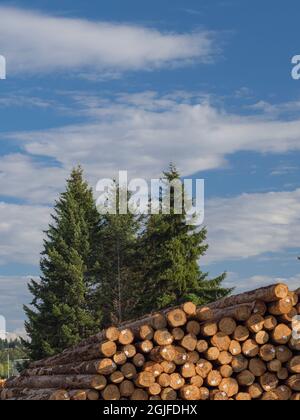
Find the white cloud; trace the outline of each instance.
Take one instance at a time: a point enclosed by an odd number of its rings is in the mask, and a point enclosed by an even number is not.
[[[225,165],[227,156],[240,151],[250,151],[262,153],[283,153],[294,150],[300,150],[300,120],[296,119],[285,121],[272,119],[263,115],[255,116],[242,116],[224,111],[211,104],[205,97],[193,98],[184,93],[161,96],[154,92],[145,92],[140,94],[118,96],[110,100],[106,98],[79,95],[75,98],[81,106],[80,114],[89,120],[81,124],[66,126],[50,130],[13,133],[7,137],[19,140],[28,154],[52,157],[61,163],[63,168],[69,168],[78,163],[82,163],[93,180],[100,177],[115,174],[118,169],[128,169],[132,174],[147,177],[157,176],[171,161],[176,162],[184,176],[201,170],[216,169]]]
[[[253,290],[258,288],[267,286],[272,285],[278,283],[284,283],[288,285],[291,290],[297,290],[300,286],[300,274],[296,274],[295,276],[289,277],[276,277],[264,275],[256,275],[248,278],[244,278],[236,273],[228,273],[227,279],[224,284],[226,286],[224,287],[235,288],[235,294],[242,293],[246,291]]]
[[[28,288],[28,283],[33,276],[0,276],[0,315],[4,316],[6,320],[6,327],[10,340],[18,336],[24,336],[24,322],[25,316],[23,310],[23,304],[30,304],[31,298]]]
[[[49,72],[59,70],[67,70],[81,74],[88,70],[92,70],[92,73],[99,72],[109,73],[129,70],[152,69],[171,64],[181,64],[195,60],[207,62],[215,52],[212,40],[212,34],[204,31],[200,31],[192,33],[168,33],[145,27],[131,24],[100,22],[81,19],[51,16],[28,10],[0,6],[0,52],[6,56],[8,65],[8,74],[23,72]]]
[[[49,208],[45,207],[18,205],[0,202],[0,264],[17,263],[22,263],[38,265],[39,255],[42,249],[42,241],[44,236],[43,232],[47,227],[50,220],[49,213]]]
[[[47,164],[35,161],[32,157],[20,153],[18,154],[12,154],[4,156],[0,156],[0,195],[7,197],[13,197],[37,204],[53,203],[57,196],[58,192],[60,192],[64,185],[64,181],[69,174],[65,169],[58,167],[49,167]]]
[[[300,189],[295,191],[258,194],[246,194],[233,198],[219,198],[211,200],[207,203],[206,214],[206,223],[208,227],[208,242],[210,246],[205,262],[208,263],[259,256],[265,253],[274,253],[293,248],[299,247],[300,223]]]

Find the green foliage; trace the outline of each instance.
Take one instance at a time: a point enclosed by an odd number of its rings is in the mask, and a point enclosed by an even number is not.
[[[114,214],[105,214],[102,219],[100,239],[101,252],[102,258],[98,268],[93,300],[95,309],[100,308],[103,315],[103,322],[102,326],[106,327],[112,324],[118,324],[130,318],[134,304],[134,292],[137,287],[140,274],[136,269],[136,261],[138,238],[138,234],[141,227],[141,222],[139,218],[129,212],[126,214],[120,214],[119,209],[119,203],[120,191],[119,187],[116,183],[110,192],[112,198],[111,203],[117,203]],[[130,200],[130,192],[124,192]]]
[[[95,206],[92,192],[84,180],[81,168],[76,168],[72,173],[70,178],[67,182],[66,192],[62,193],[54,208],[53,221],[46,233],[47,238],[44,243],[44,249],[41,260],[41,268],[42,276],[40,281],[32,281],[28,288],[33,296],[32,307],[24,307],[28,319],[25,326],[31,341],[25,344],[33,360],[52,355],[63,350],[67,347],[74,345],[94,332],[98,320],[91,313],[89,306],[89,292],[95,273],[95,267],[99,258],[97,246],[99,231],[100,218]]]
[[[20,340],[8,341],[4,340],[0,340],[0,379],[4,379],[14,373],[12,368],[17,368],[16,361],[27,358],[27,355],[23,346]],[[9,364],[7,363],[9,359]]]
[[[177,215],[175,203],[178,196],[177,188],[173,186],[168,194],[168,182],[178,182],[182,188],[180,176],[175,167],[171,166],[169,172],[164,173],[165,187],[161,204],[163,211],[169,198],[170,210],[143,218],[130,213],[124,214],[117,213],[99,216],[96,208],[91,190],[85,182],[80,168],[73,171],[67,183],[67,188],[55,205],[52,223],[47,231],[41,261],[42,276],[40,281],[32,281],[29,288],[33,296],[32,307],[24,307],[28,320],[25,325],[31,341],[24,344],[29,352],[30,358],[34,360],[53,355],[77,343],[82,339],[111,324],[118,324],[131,318],[138,317],[150,312],[191,300],[198,304],[205,304],[228,295],[232,290],[221,287],[226,274],[210,280],[207,273],[202,272],[198,262],[208,249],[206,242],[207,231],[187,223],[187,215],[185,211]],[[111,194],[116,194],[116,203],[122,192],[116,184]],[[187,199],[185,191],[181,189],[181,198]]]
[[[175,187],[167,188],[171,182],[175,185],[174,180],[180,181],[180,176],[175,167],[171,165],[169,172],[163,173],[166,187],[163,191],[163,198],[170,197],[170,214],[161,214],[151,215],[148,219],[144,233],[141,239],[140,254],[138,259],[140,263],[140,268],[143,272],[143,277],[141,297],[138,307],[138,312],[146,312],[161,309],[171,305],[177,305],[189,299],[197,304],[207,303],[230,294],[231,290],[222,288],[222,283],[225,278],[225,274],[213,280],[207,280],[208,274],[201,271],[198,260],[206,253],[208,247],[205,243],[207,232],[205,228],[201,229],[194,225],[186,223],[186,213],[183,207],[180,215],[175,209],[175,200],[177,192]],[[182,202],[187,199],[182,186]],[[162,203],[167,202],[162,199]]]

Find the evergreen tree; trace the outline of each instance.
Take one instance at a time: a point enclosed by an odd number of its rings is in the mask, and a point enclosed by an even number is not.
[[[170,214],[156,214],[149,216],[144,234],[141,239],[140,252],[138,259],[140,263],[140,268],[144,273],[144,278],[140,290],[142,289],[137,307],[138,314],[161,309],[170,305],[177,305],[189,299],[197,304],[205,304],[228,295],[232,291],[221,286],[226,276],[225,273],[212,280],[208,280],[208,274],[201,271],[198,260],[206,253],[208,247],[205,243],[207,232],[205,228],[201,229],[197,226],[185,223],[187,215],[183,208],[182,214],[175,214],[175,190],[172,186],[168,194],[169,183],[175,180],[180,181],[180,176],[175,167],[171,164],[169,172],[164,173],[164,180],[166,188],[162,191],[164,198],[170,197]],[[184,190],[182,187],[182,200],[186,199]]]
[[[24,307],[28,320],[25,325],[31,341],[25,344],[33,360],[53,355],[75,344],[95,331],[95,324],[98,319],[91,312],[89,305],[89,291],[94,278],[99,254],[98,245],[100,228],[100,217],[94,203],[92,192],[83,178],[83,170],[79,167],[73,171],[67,183],[66,192],[62,193],[54,208],[53,221],[46,232],[46,237],[40,265],[42,274],[40,281],[30,281],[29,290],[33,296],[32,307]]]
[[[140,218],[128,211],[127,214],[120,214],[119,207],[120,190],[116,182],[110,193],[110,197],[111,203],[116,203],[115,214],[109,213],[102,216],[101,233],[101,245],[102,261],[98,268],[93,301],[94,308],[101,307],[103,314],[103,328],[113,324],[117,325],[131,317],[133,313],[133,309],[135,302],[135,295],[139,284],[138,280],[140,275],[136,268],[136,258],[138,238],[140,227]],[[130,192],[125,192],[130,200]]]

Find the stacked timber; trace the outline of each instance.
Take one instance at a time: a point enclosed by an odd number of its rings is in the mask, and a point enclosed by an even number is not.
[[[143,318],[137,321],[109,328],[58,355],[33,363],[19,376],[8,380],[1,394],[1,400],[189,400],[300,400],[300,326],[297,317],[300,313],[299,292],[291,292],[285,284],[278,284],[250,292],[226,298],[204,307],[197,307],[191,302]]]

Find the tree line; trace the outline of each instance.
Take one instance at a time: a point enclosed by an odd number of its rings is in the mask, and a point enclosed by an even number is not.
[[[174,211],[174,190],[170,195],[171,202],[169,215],[161,213],[147,216],[121,213],[100,215],[97,210],[92,190],[84,179],[83,171],[80,167],[73,170],[67,182],[66,190],[60,196],[55,204],[51,222],[46,232],[40,264],[41,276],[39,281],[32,280],[29,289],[33,297],[31,305],[24,308],[27,316],[25,327],[30,340],[24,343],[31,359],[36,360],[53,355],[110,325],[117,325],[124,321],[137,318],[147,313],[190,300],[198,304],[205,304],[228,295],[232,291],[221,286],[227,274],[222,274],[217,278],[209,279],[207,274],[200,269],[199,261],[209,248],[206,242],[207,233],[206,228],[200,228],[186,223],[186,213],[178,214]],[[163,174],[163,181],[168,182],[182,179],[175,167],[171,165],[168,171]]]

